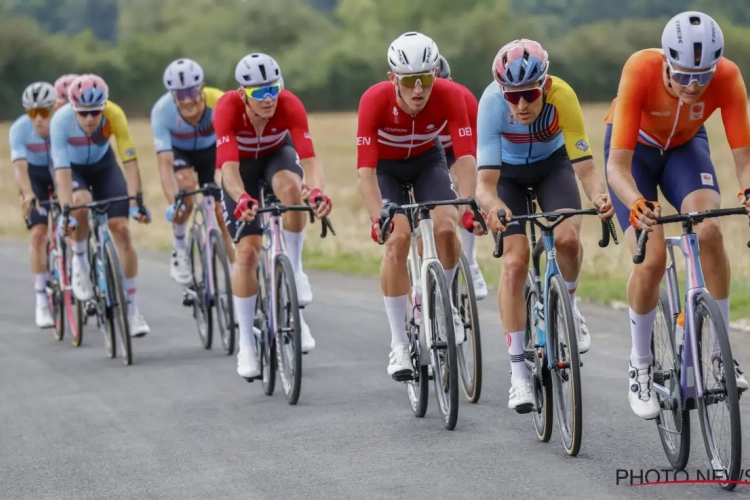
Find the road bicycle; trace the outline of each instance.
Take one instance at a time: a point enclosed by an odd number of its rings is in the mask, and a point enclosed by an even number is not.
[[[300,397],[302,372],[301,327],[295,278],[290,259],[286,254],[286,247],[283,236],[281,214],[292,211],[305,211],[314,213],[313,208],[307,204],[301,205],[282,205],[265,183],[261,181],[259,206],[256,217],[261,217],[262,239],[260,257],[257,271],[258,291],[254,321],[255,354],[262,373],[258,377],[245,379],[249,382],[260,379],[266,396],[274,395],[277,370],[286,400],[291,405],[296,405]],[[329,230],[335,237],[335,233],[328,217],[323,217],[321,238],[326,237]],[[243,221],[238,228],[233,243],[238,242],[247,223]]]
[[[235,349],[236,323],[235,323],[228,255],[215,212],[215,200],[210,192],[219,189],[215,184],[206,183],[201,188],[189,191],[180,190],[175,199],[174,208],[176,213],[184,198],[198,194],[203,194],[201,201],[195,205],[189,241],[192,283],[183,289],[183,306],[192,307],[200,338],[205,349],[211,349],[214,329],[214,308],[216,312],[216,321],[224,349],[227,355],[232,355]]]
[[[429,392],[429,379],[433,380],[439,411],[446,430],[455,430],[458,416],[458,385],[459,381],[457,348],[452,309],[453,301],[443,268],[438,259],[430,211],[439,206],[469,206],[474,214],[474,219],[480,223],[486,232],[486,223],[476,202],[473,198],[415,203],[412,184],[406,184],[401,186],[408,201],[406,205],[388,204],[382,208],[379,221],[381,229],[380,244],[384,244],[393,217],[400,213],[408,216],[411,232],[411,238],[407,264],[412,292],[410,300],[412,307],[407,308],[406,328],[410,343],[410,351],[413,368],[412,372],[404,375],[394,374],[393,379],[406,383],[408,397],[415,417],[421,418],[426,414]],[[419,253],[418,240],[421,236],[422,243],[422,257]]]
[[[657,224],[682,223],[682,236],[666,238],[668,262],[664,278],[667,288],[661,287],[652,339],[653,362],[653,385],[661,410],[656,424],[663,447],[670,463],[675,470],[683,470],[688,463],[690,448],[690,411],[697,409],[707,454],[717,479],[727,481],[719,483],[724,490],[734,490],[742,470],[741,465],[742,447],[739,398],[735,375],[735,365],[726,325],[715,300],[706,289],[701,263],[698,236],[693,232],[694,225],[707,219],[735,215],[748,215],[744,207],[664,216],[656,219]],[[686,263],[685,296],[681,295],[674,256],[675,248],[682,252]],[[641,231],[638,240],[637,252],[633,259],[635,265],[644,261],[648,233]],[[711,415],[710,409],[726,411],[727,421],[724,426]],[[680,333],[676,326],[678,318],[684,309],[684,327]],[[723,440],[715,436],[723,427],[729,430]],[[729,450],[719,450],[721,442],[728,444]]]
[[[453,304],[458,312],[464,326],[465,341],[460,344],[457,353],[458,368],[461,379],[463,392],[470,403],[478,403],[481,394],[482,382],[482,360],[480,326],[478,315],[478,308],[470,266],[467,257],[461,252],[456,274],[451,287],[451,296]]]
[[[529,238],[531,247],[532,267],[528,272],[524,293],[526,305],[526,317],[524,357],[530,372],[535,403],[516,407],[518,413],[532,413],[537,436],[541,442],[548,442],[551,437],[553,424],[552,404],[555,406],[561,439],[567,454],[575,457],[580,449],[582,438],[582,398],[580,369],[583,365],[579,355],[576,323],[569,294],[556,260],[554,229],[565,220],[574,216],[585,215],[600,216],[597,208],[536,213],[536,195],[531,187],[526,192],[528,215],[511,216],[511,222],[531,221]],[[611,238],[618,244],[614,225],[611,220],[602,220],[602,236],[599,247],[607,247]],[[499,258],[503,253],[503,232],[497,235],[494,257]],[[541,263],[542,254],[546,256],[546,268],[542,280]],[[499,210],[497,216],[504,221],[506,214],[504,210]],[[536,239],[535,225],[542,233],[540,241]],[[543,218],[548,224],[542,223]]]

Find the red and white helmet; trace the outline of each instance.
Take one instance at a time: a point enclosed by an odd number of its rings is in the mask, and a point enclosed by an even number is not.
[[[520,39],[509,43],[499,50],[493,62],[492,72],[495,79],[501,87],[515,87],[537,82],[545,78],[549,65],[548,54],[538,42],[526,39]]]
[[[81,75],[75,74],[67,74],[58,78],[54,83],[54,87],[56,94],[58,100],[66,102],[68,101],[68,91],[70,84]]]
[[[70,85],[68,92],[68,97],[70,102],[75,108],[82,107],[88,108],[97,107],[104,107],[109,97],[108,87],[102,78],[94,74],[84,74],[75,79]]]

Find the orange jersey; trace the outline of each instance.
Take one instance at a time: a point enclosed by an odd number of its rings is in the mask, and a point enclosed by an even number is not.
[[[748,116],[746,88],[738,66],[723,57],[719,62],[714,76],[697,102],[691,105],[685,104],[669,93],[663,82],[663,53],[661,49],[645,49],[632,55],[624,66],[616,99],[612,103],[606,117],[606,124],[612,124],[611,148],[634,150],[637,142],[662,149],[673,148],[684,144],[694,137],[698,130],[716,109],[720,109],[727,138],[731,149],[736,149],[750,146],[750,126]]]

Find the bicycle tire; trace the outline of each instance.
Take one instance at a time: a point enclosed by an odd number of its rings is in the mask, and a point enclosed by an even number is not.
[[[60,280],[65,273],[65,267],[64,267],[65,258],[64,254],[60,255],[60,248],[54,256],[50,251],[52,243],[48,241],[47,250],[47,265],[48,277],[53,278],[56,274],[58,278],[53,282],[47,283],[52,293],[47,293],[49,306],[55,323],[53,333],[53,337],[58,341],[62,341],[65,335],[65,309],[63,305],[63,289]],[[62,270],[60,268],[61,264],[63,265]]]
[[[262,256],[258,268],[258,294],[256,302],[256,314],[253,322],[260,320],[257,326],[261,331],[261,336],[259,344],[260,350],[256,351],[258,354],[261,370],[264,393],[268,396],[272,396],[275,390],[277,364],[276,341],[270,338],[268,319],[268,311],[269,299],[267,286],[269,282],[265,261]]]
[[[441,415],[445,429],[454,430],[456,426],[458,417],[458,384],[457,347],[455,343],[455,336],[450,296],[443,268],[438,262],[432,261],[426,268],[427,283],[426,292],[429,299],[429,306],[425,320],[430,321],[432,334],[430,353],[433,370],[433,379],[439,411]],[[443,311],[442,319],[445,323],[446,338],[444,342],[437,339],[437,325],[432,323],[437,321],[436,309],[438,298]],[[447,373],[442,369],[438,350],[444,351],[447,356]]]
[[[133,360],[128,315],[128,306],[127,297],[123,282],[124,275],[120,261],[112,240],[104,242],[104,253],[106,258],[107,286],[111,301],[110,307],[112,320],[115,326],[119,326],[119,330],[121,343],[123,361],[126,366],[131,365]]]
[[[407,388],[407,394],[413,413],[416,418],[424,418],[428,406],[429,390],[429,380],[428,365],[422,365],[420,361],[421,353],[421,349],[419,343],[420,330],[414,321],[413,312],[412,295],[410,294],[408,299],[409,303],[407,308],[406,323],[405,328],[410,341],[410,351],[414,373],[413,380],[405,381]]]
[[[189,255],[191,264],[192,286],[195,295],[193,302],[193,315],[202,345],[206,350],[211,349],[213,334],[213,325],[211,308],[206,302],[206,277],[207,261],[204,250],[203,241],[199,227],[194,224],[190,232],[189,247]],[[195,266],[200,262],[200,270]]]
[[[529,370],[531,374],[532,389],[534,390],[536,411],[532,411],[534,426],[538,438],[542,443],[550,441],[554,424],[552,378],[547,366],[546,357],[543,349],[541,357],[537,349],[538,340],[535,322],[535,309],[538,298],[538,292],[533,280],[533,276],[530,271],[527,276],[525,288],[526,306],[527,315],[525,329],[525,355],[527,366],[530,364]]]
[[[81,347],[83,336],[83,327],[86,312],[81,301],[77,300],[71,290],[71,280],[70,282],[72,259],[69,258],[68,246],[63,238],[57,238],[56,246],[59,253],[62,249],[62,260],[61,264],[63,269],[61,288],[63,293],[62,298],[66,313],[67,321],[72,337],[71,342],[74,347]]]
[[[561,440],[568,456],[576,456],[580,450],[582,435],[582,403],[579,354],[577,342],[577,334],[571,305],[566,285],[560,274],[556,274],[551,277],[548,291],[549,309],[550,313],[546,321],[548,342],[553,354],[553,365],[566,362],[560,359],[560,351],[559,334],[562,333],[567,347],[567,376],[570,380],[572,400],[572,421],[569,426],[563,425],[567,420],[565,413],[565,404],[561,395],[562,390],[561,373],[559,368],[552,372],[553,394]],[[558,303],[562,304],[564,332],[557,332]]]
[[[274,270],[275,304],[277,327],[275,339],[278,362],[278,368],[280,373],[283,391],[287,400],[290,405],[296,405],[299,399],[301,388],[302,370],[301,330],[297,292],[293,269],[289,258],[284,254],[278,254],[275,259]],[[286,288],[288,307],[284,307],[291,320],[292,325],[282,327],[283,322],[281,312],[284,305],[280,303],[282,286]],[[293,372],[290,377],[289,367],[285,361],[284,346],[291,342],[292,346],[290,350],[292,355],[291,366]]]
[[[213,298],[213,303],[208,305],[208,308],[215,307],[216,311],[216,321],[223,346],[227,356],[231,356],[235,352],[236,338],[236,330],[232,295],[231,276],[229,271],[228,258],[220,230],[212,230],[209,235],[212,249],[212,261],[211,265],[214,295]],[[218,276],[217,269],[221,266],[224,278],[224,284],[226,288],[226,297],[223,297],[218,293],[220,280]]]
[[[468,318],[470,327],[466,339],[457,350],[457,361],[464,394],[470,403],[477,403],[481,397],[482,379],[482,360],[480,326],[477,303],[469,262],[465,255],[461,252],[457,271],[452,285],[453,289],[453,299],[456,307],[463,320]],[[470,375],[466,366],[465,349],[468,338],[471,337],[471,350],[474,362]],[[466,291],[466,298],[467,304],[459,303],[459,289],[461,275]],[[468,309],[465,319],[462,311],[466,309]],[[471,379],[467,380],[468,375]]]
[[[671,403],[677,407],[671,410],[662,409],[655,421],[662,445],[668,460],[675,471],[683,471],[689,461],[691,436],[690,429],[690,412],[682,409],[679,395],[680,383],[681,359],[677,352],[673,316],[670,306],[668,294],[662,286],[657,306],[657,315],[652,336],[651,347],[654,358],[654,382],[664,386],[670,390],[671,395],[676,387],[677,397],[673,397]],[[668,335],[668,345],[671,369],[665,371],[666,367],[661,358],[657,340],[657,327],[659,317],[663,317]],[[666,429],[662,420],[662,414],[669,414],[674,424],[674,431]],[[671,437],[678,434],[677,442],[672,444]],[[661,407],[661,399],[658,392],[654,391]],[[669,386],[665,386],[665,380],[669,380]]]
[[[106,281],[107,272],[105,263],[99,263],[99,249],[97,245],[97,237],[90,233],[89,238],[89,250],[90,278],[95,292],[92,300],[96,311],[97,325],[103,334],[107,355],[110,359],[114,359],[117,354],[117,348],[115,336],[116,328],[112,311],[107,307],[105,291],[101,289],[97,268],[101,265],[103,277]]]
[[[724,370],[723,380],[725,401],[727,405],[730,422],[729,426],[731,435],[729,441],[731,448],[728,458],[730,464],[726,467],[728,483],[719,483],[724,490],[731,491],[735,489],[736,484],[742,471],[741,466],[742,449],[741,440],[741,428],[739,402],[739,396],[736,384],[734,363],[726,325],[716,302],[707,292],[701,292],[695,296],[695,325],[701,325],[699,318],[701,312],[705,312],[714,322],[714,330],[719,341],[720,355]],[[704,397],[698,399],[698,406],[701,428],[708,457],[712,464],[718,462],[725,466],[715,448],[711,424],[706,405],[706,384],[704,380]],[[699,326],[696,330],[697,349],[703,346],[703,327]],[[699,365],[695,367],[695,377],[701,377],[703,355],[700,349],[698,353]]]

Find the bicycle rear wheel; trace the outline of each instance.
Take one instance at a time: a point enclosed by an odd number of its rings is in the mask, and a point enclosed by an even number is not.
[[[300,395],[302,374],[301,330],[296,285],[290,260],[285,254],[276,255],[274,272],[275,292],[276,347],[277,349],[278,365],[283,391],[290,406],[297,404]]]
[[[434,387],[444,426],[447,430],[453,430],[456,426],[458,415],[458,387],[459,381],[457,357],[453,319],[449,290],[443,269],[438,262],[431,262],[426,269],[426,289],[429,300],[429,307],[423,321],[430,321],[431,339],[430,354],[432,363]]]
[[[736,384],[734,361],[724,320],[715,301],[709,294],[704,292],[697,295],[695,299],[695,319],[699,366],[695,366],[695,376],[701,378],[704,391],[703,397],[698,399],[698,410],[707,454],[715,471],[724,471],[721,478],[733,482],[721,483],[722,488],[729,491],[734,490],[741,471],[741,429],[739,403],[739,396]],[[728,443],[729,450],[720,450],[718,444]],[[718,435],[722,428],[727,428],[728,434],[722,437]],[[721,421],[720,412],[725,414],[724,422]]]
[[[458,311],[464,325],[465,339],[457,349],[457,360],[462,383],[463,391],[470,403],[477,403],[481,395],[482,379],[482,363],[480,329],[477,304],[469,263],[465,255],[461,251],[459,263],[452,287],[452,296],[454,305]]]
[[[652,350],[654,357],[653,384],[663,388],[670,392],[671,398],[662,398],[659,391],[655,391],[661,410],[660,414],[656,420],[657,429],[666,455],[673,469],[677,471],[683,470],[688,463],[690,450],[690,429],[689,410],[682,411],[680,379],[681,359],[677,352],[674,335],[675,331],[672,312],[670,308],[669,298],[665,289],[661,287],[657,310],[657,314],[653,329],[652,344]]]
[[[268,286],[269,280],[264,258],[261,256],[260,262],[258,266],[258,292],[254,322],[255,327],[262,331],[259,340],[256,336],[256,355],[259,359],[262,377],[262,384],[265,394],[269,396],[273,395],[275,389],[277,365],[277,361],[276,340],[270,336],[269,320],[269,312],[268,308],[270,301]]]
[[[569,456],[576,456],[580,450],[582,435],[582,405],[579,352],[577,342],[577,335],[568,291],[561,275],[557,274],[550,279],[548,296],[549,304],[549,316],[546,323],[548,334],[548,342],[553,360],[553,368],[552,379],[554,391],[553,396],[563,445]]]
[[[206,277],[207,259],[205,255],[201,230],[197,225],[193,225],[191,230],[189,243],[192,278],[192,292],[194,293],[193,302],[193,313],[201,340],[202,344],[205,349],[210,349],[212,344],[213,325],[212,318],[212,312],[210,306],[206,300]]]
[[[107,289],[110,299],[110,303],[111,325],[115,326],[119,333],[120,343],[124,365],[132,365],[132,354],[128,314],[128,303],[123,281],[124,276],[117,252],[112,241],[105,241],[104,246],[106,261],[107,283]]]
[[[72,260],[65,239],[56,237],[56,246],[58,254],[59,268],[61,271],[58,275],[58,283],[62,296],[62,303],[67,319],[68,327],[72,335],[71,342],[73,346],[80,347],[83,336],[83,327],[86,316],[86,311],[83,303],[77,300],[72,292],[71,287]]]
[[[539,296],[531,270],[527,276],[525,288],[526,304],[526,324],[524,356],[531,375],[532,389],[534,393],[536,410],[532,412],[535,430],[540,441],[547,442],[551,439],[553,425],[553,403],[552,380],[547,364],[543,349],[538,348],[539,342],[537,331],[537,324],[538,320],[536,310]]]
[[[213,282],[213,306],[216,310],[216,319],[223,347],[228,357],[234,353],[236,340],[235,341],[236,330],[233,305],[231,282],[231,276],[229,270],[228,259],[221,232],[217,230],[212,230],[209,237],[212,249],[212,262],[211,266]]]

